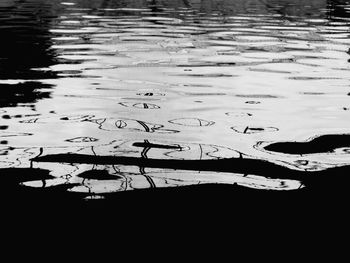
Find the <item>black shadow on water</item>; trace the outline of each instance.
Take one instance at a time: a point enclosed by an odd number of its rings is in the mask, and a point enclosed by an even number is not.
[[[350,165],[312,172],[295,170],[262,160],[243,158],[237,158],[210,160],[168,160],[128,157],[102,156],[75,154],[58,154],[35,157],[32,162],[77,163],[103,165],[107,164],[157,168],[164,168],[177,170],[202,171],[224,172],[259,175],[269,178],[287,178],[301,181],[306,187],[296,190],[283,191],[263,190],[249,188],[235,184],[206,184],[165,188],[155,188],[111,193],[104,195],[106,199],[83,201],[87,194],[68,191],[76,185],[71,183],[48,187],[31,188],[20,184],[24,181],[43,180],[50,178],[49,171],[31,168],[27,169],[16,168],[0,169],[0,184],[3,188],[0,192],[0,204],[7,204],[23,211],[32,211],[36,208],[40,208],[39,214],[51,215],[46,211],[60,211],[63,215],[70,216],[84,211],[86,216],[94,214],[99,217],[111,214],[118,215],[118,219],[125,218],[131,219],[130,214],[142,222],[146,217],[161,220],[169,216],[194,216],[207,221],[209,216],[219,220],[228,217],[235,220],[243,216],[259,216],[253,219],[259,222],[267,215],[275,215],[279,217],[268,217],[274,220],[278,220],[282,213],[299,217],[303,220],[306,213],[310,214],[315,212],[333,211],[344,208],[348,199],[348,190]],[[99,171],[91,171],[78,176],[87,179],[118,180],[118,176]],[[159,145],[152,145],[156,147],[164,147]]]
[[[52,44],[51,40],[50,25],[54,16],[51,15],[52,12],[50,2],[35,1],[30,4],[16,1],[12,6],[0,7],[0,34],[1,38],[0,47],[0,79],[45,79],[55,77],[55,74],[49,71],[41,70],[36,70],[39,68],[47,68],[55,63],[55,53],[51,48]]]
[[[53,86],[42,83],[41,80],[48,79],[57,78],[57,74],[47,69],[47,68],[57,63],[55,52],[51,48],[52,44],[51,39],[50,27],[54,18],[52,3],[45,1],[11,1],[6,5],[0,7],[0,34],[1,38],[0,45],[0,80],[13,80],[14,84],[6,83],[0,84],[0,107],[15,107],[19,104],[27,104],[34,103],[41,99],[49,98],[51,93],[49,89]]]
[[[261,176],[266,178],[285,179],[297,180],[302,182],[309,189],[324,189],[336,187],[341,187],[345,182],[349,183],[349,178],[347,175],[350,171],[350,165],[339,167],[331,168],[319,171],[307,171],[290,169],[280,165],[263,160],[244,158],[233,158],[210,160],[188,160],[140,158],[134,157],[99,156],[79,154],[55,154],[51,155],[41,156],[32,159],[33,162],[73,163],[101,165],[124,165],[153,168],[158,168],[179,170],[202,171],[222,172],[229,173],[249,174]]]
[[[349,18],[350,16],[350,14],[346,8],[349,2],[345,0],[329,0],[327,1],[328,9],[327,18],[331,21],[338,21],[343,19],[344,18]]]
[[[324,153],[331,152],[339,148],[343,148],[350,147],[350,134],[341,134],[339,135],[325,135],[314,138],[306,142],[282,142],[272,143],[264,147],[265,150],[281,153],[290,154],[309,154]]]
[[[0,102],[0,107],[15,107],[19,104],[27,104],[34,103],[41,99],[50,98],[50,93],[48,90],[52,88],[52,85],[42,83],[38,81],[26,81],[28,82],[23,82],[15,84],[0,84],[0,95],[1,93]],[[40,90],[45,89],[45,92]]]
[[[89,170],[91,171],[87,171],[80,174],[78,176],[85,179],[106,180],[117,180],[121,178],[120,176],[116,175],[112,175],[107,172],[108,171],[102,170]]]

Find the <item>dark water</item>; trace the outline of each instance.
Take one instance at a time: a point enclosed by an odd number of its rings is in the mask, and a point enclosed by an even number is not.
[[[350,104],[349,69],[350,1],[344,0],[234,0],[161,0],[157,1],[135,0],[114,1],[104,0],[77,0],[68,2],[36,0],[21,1],[3,0],[0,4],[0,164],[1,184],[20,188],[67,192],[87,198],[102,198],[111,193],[136,189],[183,186],[209,183],[232,184],[262,190],[291,190],[316,187],[322,184],[341,185],[348,182],[342,179],[350,171]]]

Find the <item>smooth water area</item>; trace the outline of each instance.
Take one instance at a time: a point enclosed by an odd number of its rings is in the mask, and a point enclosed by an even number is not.
[[[194,168],[176,163],[163,165],[162,160],[204,161],[219,160],[230,158],[267,161],[294,170],[312,173],[343,166],[350,165],[350,122],[346,121],[350,116],[350,50],[350,1],[334,0],[127,0],[29,0],[25,1],[3,0],[0,4],[0,169],[17,168],[37,168],[50,170],[50,177],[33,180],[23,178],[19,183],[25,187],[44,188],[65,186],[66,191],[86,194],[86,198],[97,198],[113,192],[154,187],[170,187],[208,183],[236,184],[252,188],[280,190],[290,190],[306,187],[301,180],[277,175],[266,176],[256,172],[233,172],[220,168],[220,163],[212,162],[209,169],[196,164]],[[131,157],[126,161],[70,161],[67,153],[94,156]],[[58,154],[68,156],[66,161],[32,161],[31,158]],[[160,165],[147,163],[155,158]]]

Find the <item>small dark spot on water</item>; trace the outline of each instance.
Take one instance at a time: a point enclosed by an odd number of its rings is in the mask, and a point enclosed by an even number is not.
[[[215,124],[215,122],[214,121],[210,121],[197,118],[181,118],[177,119],[169,120],[169,123],[186,126],[198,127],[203,126],[211,126]]]
[[[250,134],[266,132],[275,132],[279,130],[278,128],[274,127],[248,127],[250,126],[242,127],[237,127],[233,126],[235,127],[231,127],[232,130],[236,132],[246,134]]]
[[[250,130],[255,131],[262,131],[265,129],[261,128],[249,128]]]
[[[41,115],[39,114],[28,114],[24,115],[24,117],[36,117]]]
[[[0,128],[0,130],[4,130],[8,129],[8,126],[4,125],[1,125]]]
[[[296,160],[295,163],[299,165],[308,165],[309,163],[309,161],[307,160]]]
[[[3,115],[2,118],[5,119],[11,119],[11,116],[9,115]]]
[[[60,118],[60,120],[69,120],[69,118],[67,117],[64,117]]]
[[[34,119],[30,119],[19,121],[21,123],[36,123],[38,120],[38,118],[32,118]]]
[[[115,123],[116,127],[119,128],[124,128],[128,125],[127,124],[126,122],[121,120],[117,120]]]
[[[164,93],[154,92],[147,92],[143,93],[136,93],[136,95],[141,96],[165,96],[165,95]]]
[[[0,141],[0,144],[5,145],[9,144],[7,143],[9,142],[5,140],[1,140],[3,141]]]
[[[224,114],[228,116],[241,117],[250,117],[254,115],[250,113],[240,112],[227,112]]]
[[[244,103],[249,104],[259,104],[262,102],[256,101],[247,101]]]
[[[22,118],[24,116],[20,115],[14,115],[14,118]]]
[[[184,87],[194,87],[207,88],[210,87],[208,88],[212,87],[212,85],[198,84],[183,84]]]
[[[326,93],[318,92],[303,92],[300,94],[307,95],[323,95]]]
[[[279,96],[272,95],[266,94],[237,94],[234,96],[238,97],[247,98],[279,98]]]
[[[94,142],[98,141],[98,139],[91,137],[76,137],[74,138],[73,138],[65,140],[65,141],[73,143],[77,143],[90,142]]]
[[[126,107],[132,107],[140,109],[160,109],[160,106],[154,104],[146,103],[131,103],[125,102],[127,103],[119,103],[119,105]]]

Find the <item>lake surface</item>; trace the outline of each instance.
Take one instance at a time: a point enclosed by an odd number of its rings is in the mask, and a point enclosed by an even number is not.
[[[106,198],[111,193],[138,189],[192,185],[212,183],[233,184],[261,190],[288,191],[310,187],[322,177],[328,182],[342,183],[340,178],[347,173],[350,162],[350,80],[350,1],[334,0],[181,0],[114,0],[90,0],[60,1],[31,0],[23,1],[6,0],[0,2],[0,172],[4,184],[14,184],[27,189],[60,189],[89,199]],[[11,179],[5,179],[15,171],[17,175]]]

